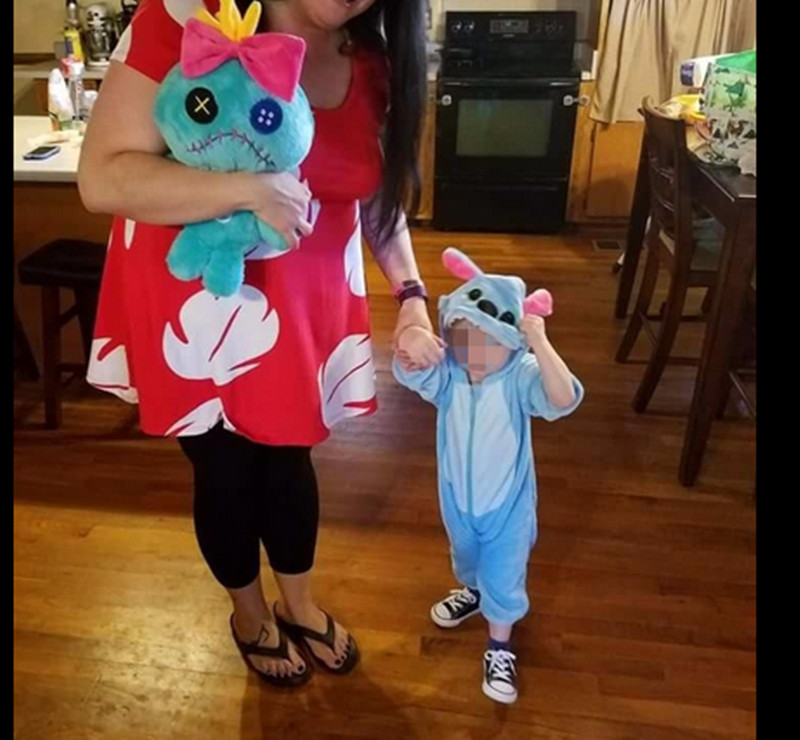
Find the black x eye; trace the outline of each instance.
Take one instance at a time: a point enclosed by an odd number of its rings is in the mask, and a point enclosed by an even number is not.
[[[509,311],[506,311],[499,317],[499,321],[514,326],[516,325],[516,320],[514,314]]]
[[[186,111],[189,117],[197,123],[205,125],[211,123],[217,116],[219,112],[219,108],[213,93],[206,88],[199,87],[191,90],[187,96],[185,103]]]
[[[475,301],[479,300],[483,295],[480,289],[475,288],[469,292],[468,296],[470,300]]]

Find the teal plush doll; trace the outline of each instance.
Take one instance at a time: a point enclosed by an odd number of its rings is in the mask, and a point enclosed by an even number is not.
[[[301,38],[277,33],[254,34],[260,18],[261,5],[253,2],[243,20],[233,0],[224,0],[216,17],[204,10],[185,26],[180,63],[165,77],[155,101],[155,121],[174,159],[194,168],[223,172],[277,173],[296,170],[307,155],[313,141],[314,123],[311,108],[299,82],[306,46]],[[217,296],[231,296],[243,285],[245,256],[263,245],[276,256],[289,249],[285,239],[273,228],[249,212],[235,212],[226,218],[185,225],[166,258],[170,272],[178,279],[188,281],[201,278],[205,289]]]

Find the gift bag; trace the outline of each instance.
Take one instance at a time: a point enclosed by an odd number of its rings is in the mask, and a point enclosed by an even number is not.
[[[738,165],[743,149],[752,151],[756,141],[756,52],[752,51],[721,58],[709,66],[700,106],[706,120],[705,130],[711,160],[722,165]]]

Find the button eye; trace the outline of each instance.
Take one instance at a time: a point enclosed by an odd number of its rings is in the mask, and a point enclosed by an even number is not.
[[[516,320],[514,315],[511,311],[506,311],[499,317],[499,321],[508,324],[512,326],[516,326]]]
[[[262,134],[270,134],[278,130],[282,124],[283,116],[283,111],[280,105],[276,101],[269,98],[265,98],[257,103],[251,108],[250,117],[250,121],[253,128],[258,132]]]
[[[187,96],[185,103],[186,112],[191,119],[197,123],[204,125],[209,124],[215,120],[219,112],[219,108],[217,102],[213,93],[206,88],[200,87],[192,89]]]
[[[479,300],[483,295],[480,289],[475,288],[468,293],[469,300],[475,301]]]

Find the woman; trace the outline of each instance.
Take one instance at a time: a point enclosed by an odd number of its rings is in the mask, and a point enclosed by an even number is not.
[[[247,664],[269,683],[297,686],[310,677],[306,658],[335,673],[348,673],[359,659],[354,637],[317,606],[310,587],[318,523],[317,485],[309,451],[341,419],[370,414],[376,407],[361,250],[361,229],[400,302],[395,337],[411,325],[425,330],[407,333],[411,360],[422,366],[439,361],[442,349],[432,330],[401,204],[414,189],[425,71],[423,13],[420,0],[274,0],[264,3],[261,29],[303,36],[307,54],[301,82],[315,111],[315,143],[297,178],[289,174],[212,173],[190,169],[164,158],[165,145],[154,124],[151,111],[159,82],[179,59],[182,25],[203,6],[216,14],[219,0],[145,0],[119,47],[96,104],[83,148],[78,185],[89,210],[115,214],[95,331],[89,381],[140,406],[142,429],[151,435],[177,436],[195,471],[194,521],[199,546],[213,573],[232,598],[231,630]],[[249,210],[279,230],[295,250],[275,260],[249,257],[243,289],[231,298],[215,298],[196,283],[181,283],[170,276],[164,260],[181,224],[224,217],[237,210]],[[282,596],[273,613],[264,600],[259,575],[259,541],[264,544]],[[250,1],[236,2],[244,13]]]

